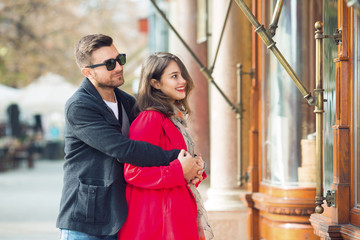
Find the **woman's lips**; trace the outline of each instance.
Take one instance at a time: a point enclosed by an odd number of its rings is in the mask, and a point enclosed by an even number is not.
[[[184,92],[185,90],[185,86],[181,87],[175,89],[180,92]]]

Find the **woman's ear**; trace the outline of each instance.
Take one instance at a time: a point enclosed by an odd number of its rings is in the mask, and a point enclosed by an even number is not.
[[[150,84],[150,85],[156,89],[158,89],[159,90],[161,86],[160,81],[159,81],[155,79],[151,79]]]

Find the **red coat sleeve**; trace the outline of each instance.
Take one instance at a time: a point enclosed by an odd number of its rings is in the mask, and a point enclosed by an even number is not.
[[[186,184],[181,165],[179,160],[173,160],[169,166],[151,167],[140,167],[129,164],[125,164],[124,171],[125,180],[130,184],[138,187],[150,189],[170,188]],[[161,124],[166,116],[154,111],[145,111],[140,114],[131,125],[128,137],[134,140],[145,141],[164,148],[163,142],[167,139]]]

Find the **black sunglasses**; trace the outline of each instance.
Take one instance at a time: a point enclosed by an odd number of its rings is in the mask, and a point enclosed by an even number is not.
[[[117,59],[109,59],[104,62],[105,63],[90,65],[85,67],[90,68],[94,68],[105,65],[108,71],[112,71],[116,67],[116,63],[117,61],[120,65],[124,65],[126,62],[126,54],[120,54],[115,58]]]

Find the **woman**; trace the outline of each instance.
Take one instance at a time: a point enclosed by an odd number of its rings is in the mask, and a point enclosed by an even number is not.
[[[125,164],[124,172],[125,178],[128,183],[126,195],[129,209],[127,220],[119,232],[118,240],[139,239],[188,240],[211,239],[213,235],[210,226],[208,225],[206,213],[199,193],[193,184],[186,183],[179,161],[175,160],[169,166],[159,167],[137,167],[129,164]],[[161,147],[166,150],[175,149],[185,149],[194,156],[194,144],[186,129],[186,120],[184,115],[190,113],[187,99],[190,92],[193,88],[193,82],[186,68],[179,58],[169,53],[158,53],[150,56],[143,63],[137,102],[140,113],[130,127],[129,135],[130,139],[145,141]],[[207,177],[204,171],[203,178]]]

